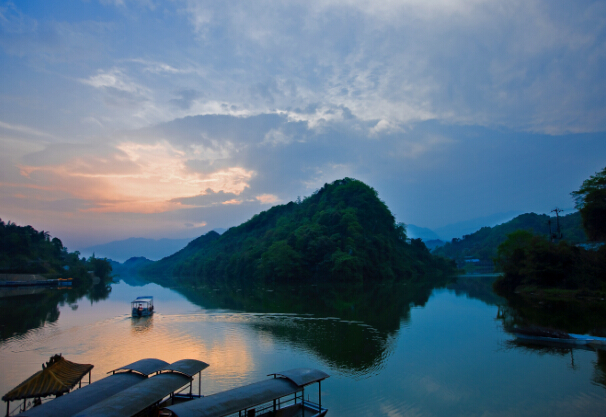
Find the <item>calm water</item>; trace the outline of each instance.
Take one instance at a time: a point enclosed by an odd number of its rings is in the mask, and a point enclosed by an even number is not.
[[[98,291],[79,298],[67,291],[17,297],[1,298],[0,391],[2,395],[41,368],[41,364],[57,352],[73,362],[94,364],[93,381],[103,378],[108,371],[142,358],[153,357],[170,362],[185,358],[195,358],[211,364],[202,374],[202,394],[209,394],[263,379],[269,373],[297,367],[315,367],[332,375],[322,385],[322,401],[329,409],[329,416],[443,416],[606,415],[605,369],[606,357],[593,351],[519,346],[514,343],[498,317],[506,303],[490,292],[490,278],[462,279],[456,285],[440,289],[417,287],[349,289],[287,288],[256,291],[196,288],[172,289],[131,279],[112,285],[111,292]],[[152,318],[132,319],[129,314],[129,302],[138,295],[154,295],[157,312]]]

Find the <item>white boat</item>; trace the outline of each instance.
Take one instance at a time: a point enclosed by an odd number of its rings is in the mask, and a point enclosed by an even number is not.
[[[606,348],[606,338],[594,336],[560,332],[549,329],[534,329],[530,330],[516,329],[512,331],[518,340],[541,342],[572,345],[587,345],[595,347],[601,347]],[[549,333],[555,333],[552,335]]]
[[[133,317],[138,317],[149,316],[153,314],[154,310],[153,300],[153,296],[142,296],[137,298],[131,302],[131,311]]]

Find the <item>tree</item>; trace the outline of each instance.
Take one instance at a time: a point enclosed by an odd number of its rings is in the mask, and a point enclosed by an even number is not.
[[[112,271],[112,266],[107,259],[96,258],[94,254],[87,260],[90,266],[94,272],[95,276],[99,277],[102,281],[103,280],[107,279]]]
[[[584,181],[579,190],[575,191],[571,193],[575,201],[575,206],[581,214],[584,228],[589,239],[593,241],[601,241],[606,240],[606,166],[602,171],[597,173]]]

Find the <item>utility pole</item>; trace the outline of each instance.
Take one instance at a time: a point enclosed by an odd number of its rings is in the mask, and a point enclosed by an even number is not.
[[[556,212],[556,233],[552,234],[550,240],[557,239],[562,239],[562,234],[560,229],[559,218],[559,213],[565,211],[556,207],[555,209],[550,212]],[[550,223],[550,235],[551,233],[551,221]]]

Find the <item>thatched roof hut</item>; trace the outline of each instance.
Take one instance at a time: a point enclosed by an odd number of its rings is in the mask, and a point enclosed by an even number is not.
[[[60,353],[50,358],[49,362],[42,365],[42,369],[27,379],[2,397],[2,400],[8,403],[12,401],[30,398],[36,398],[45,397],[51,395],[59,396],[70,391],[75,385],[79,383],[84,376],[91,371],[94,365],[88,364],[79,364],[71,362],[62,357]]]

